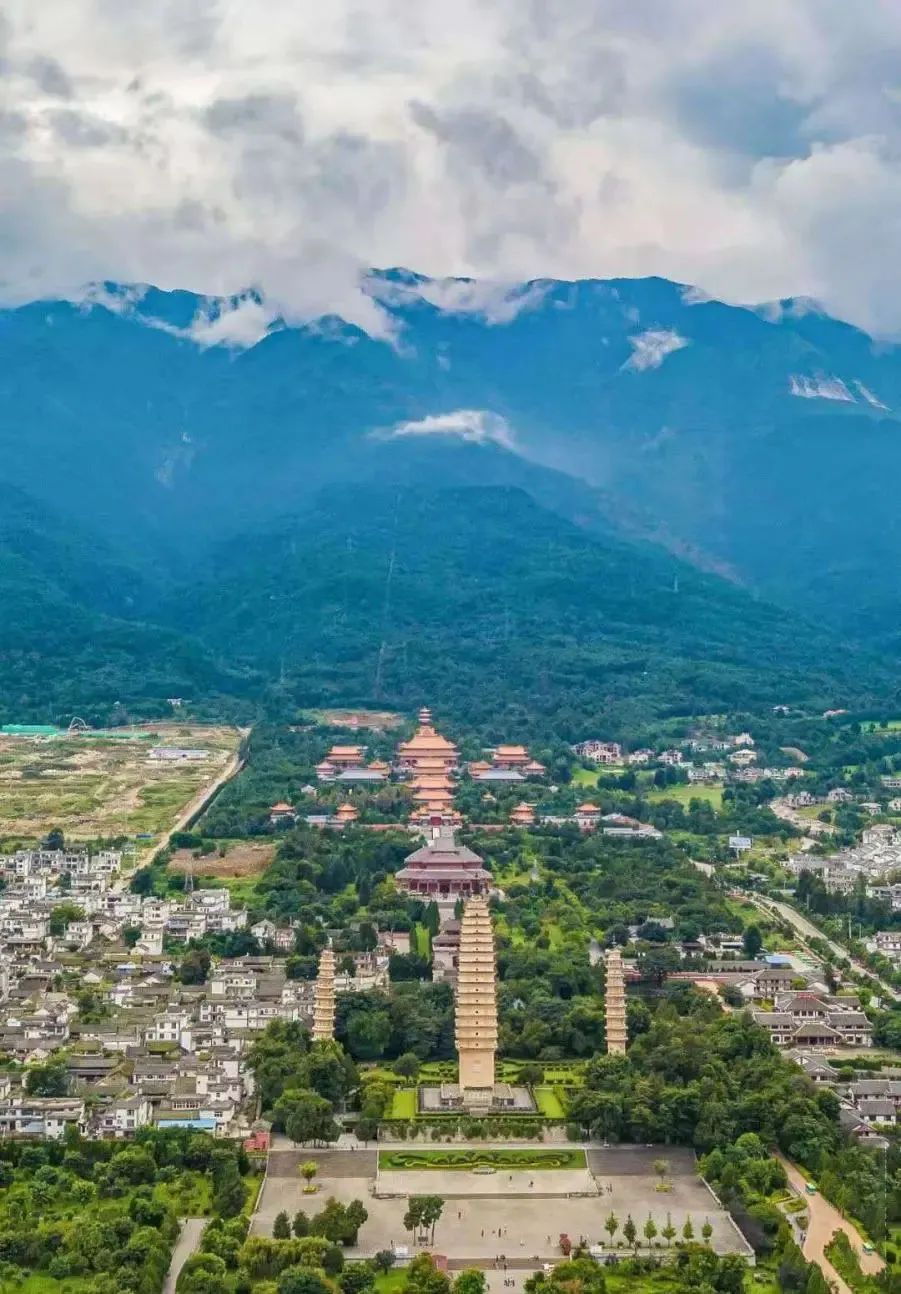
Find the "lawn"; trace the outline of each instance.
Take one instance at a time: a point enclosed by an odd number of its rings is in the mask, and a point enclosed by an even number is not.
[[[411,950],[424,958],[429,958],[431,953],[429,931],[423,924],[417,923],[413,928],[413,932],[411,940]]]
[[[393,1093],[390,1118],[395,1119],[402,1119],[411,1120],[415,1118],[417,1113],[417,1092],[415,1088],[402,1088]]]
[[[397,1294],[404,1289],[407,1279],[407,1273],[405,1269],[399,1268],[377,1276],[374,1287],[377,1294]]]
[[[710,803],[717,812],[721,811],[723,800],[723,789],[721,785],[713,784],[681,784],[650,790],[646,794],[646,798],[653,803],[669,800],[675,801],[687,808],[692,798]]]
[[[379,1167],[381,1171],[457,1170],[468,1171],[478,1167],[527,1171],[550,1170],[578,1170],[587,1167],[583,1150],[567,1149],[492,1149],[468,1148],[443,1150],[399,1150],[379,1152]]]
[[[80,1294],[94,1287],[95,1277],[67,1277],[62,1281],[43,1273],[37,1273],[26,1277],[23,1281],[0,1280],[0,1294]]]
[[[534,1095],[540,1112],[544,1117],[554,1119],[561,1119],[565,1117],[565,1112],[562,1104],[553,1087],[545,1085],[534,1087]]]
[[[599,770],[589,770],[580,766],[573,769],[571,781],[574,786],[597,787]]]

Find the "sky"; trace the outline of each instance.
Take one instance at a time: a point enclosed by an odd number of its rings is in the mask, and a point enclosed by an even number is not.
[[[335,312],[377,333],[382,312],[360,284],[367,267],[403,266],[437,277],[464,275],[506,284],[534,278],[664,275],[731,301],[757,302],[801,294],[876,334],[901,336],[901,5],[895,0],[751,0],[325,0],[4,0],[0,22],[0,304],[76,293],[88,282],[109,280],[226,295],[253,288],[291,322]],[[259,306],[241,311],[241,326],[259,327]]]

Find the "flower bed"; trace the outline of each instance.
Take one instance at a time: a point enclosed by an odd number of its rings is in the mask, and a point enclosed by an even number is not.
[[[522,1171],[577,1170],[586,1168],[584,1151],[572,1149],[480,1149],[470,1148],[439,1150],[393,1150],[379,1152],[379,1168],[383,1171],[419,1171],[424,1170],[471,1171],[477,1168],[490,1168]]]

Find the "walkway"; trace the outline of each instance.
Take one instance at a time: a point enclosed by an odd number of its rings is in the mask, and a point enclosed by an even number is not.
[[[797,1167],[778,1153],[777,1157],[784,1167],[791,1185],[804,1198],[809,1214],[809,1224],[803,1249],[805,1258],[818,1264],[827,1280],[836,1284],[840,1294],[851,1294],[848,1285],[837,1273],[823,1252],[837,1230],[844,1231],[856,1253],[862,1270],[866,1274],[876,1274],[884,1268],[884,1261],[878,1253],[864,1253],[862,1237],[851,1223],[827,1200],[820,1194],[806,1195],[805,1190],[807,1179]]]
[[[174,1248],[170,1266],[163,1289],[162,1294],[175,1294],[177,1281],[181,1271],[187,1261],[199,1247],[208,1219],[204,1218],[185,1218]]]

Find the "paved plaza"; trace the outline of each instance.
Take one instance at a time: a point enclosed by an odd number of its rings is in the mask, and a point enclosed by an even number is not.
[[[640,1232],[650,1212],[659,1230],[669,1215],[678,1232],[690,1217],[697,1237],[706,1219],[713,1225],[712,1246],[718,1253],[747,1252],[747,1246],[730,1217],[698,1177],[692,1153],[660,1147],[623,1147],[588,1150],[591,1174],[547,1169],[509,1174],[501,1170],[492,1175],[447,1171],[380,1174],[380,1190],[384,1193],[395,1179],[399,1194],[395,1198],[374,1197],[377,1160],[375,1151],[296,1151],[278,1137],[252,1229],[254,1234],[271,1235],[274,1218],[279,1211],[316,1213],[331,1195],[344,1203],[360,1198],[370,1214],[360,1233],[358,1247],[348,1251],[348,1257],[366,1257],[393,1245],[413,1248],[402,1221],[407,1205],[401,1188],[416,1184],[411,1193],[439,1194],[446,1198],[444,1213],[436,1229],[435,1252],[476,1265],[491,1267],[500,1256],[518,1264],[560,1261],[559,1235],[567,1234],[575,1244],[582,1236],[590,1243],[611,1242],[602,1224],[612,1211],[622,1224],[630,1213]],[[298,1165],[310,1158],[319,1164],[317,1196],[304,1195]],[[661,1192],[653,1164],[660,1157],[670,1163],[670,1190]],[[568,1189],[595,1189],[597,1194],[570,1196]],[[517,1288],[522,1289],[523,1271],[517,1272]]]

